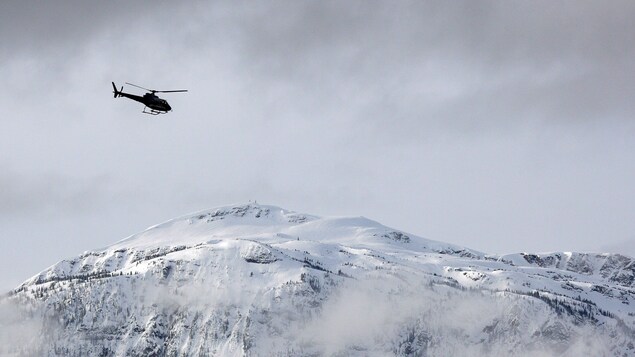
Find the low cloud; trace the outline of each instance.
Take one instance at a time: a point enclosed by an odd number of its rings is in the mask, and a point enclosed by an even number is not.
[[[431,285],[429,279],[400,277],[372,276],[353,282],[332,295],[322,308],[322,313],[304,327],[298,337],[304,343],[311,345],[326,355],[336,355],[358,351],[363,355],[384,355],[389,352],[398,355],[512,356],[579,356],[582,351],[590,351],[600,356],[609,348],[608,337],[599,332],[598,327],[587,325],[575,325],[565,318],[556,317],[554,312],[542,304],[513,294],[496,294],[485,291],[463,291],[443,285]]]
[[[379,270],[354,279],[343,279],[338,285],[330,285],[328,276],[303,274],[303,283],[290,281],[272,288],[265,288],[257,283],[251,289],[244,284],[251,278],[241,277],[241,270],[226,269],[227,275],[205,282],[206,273],[197,277],[194,283],[182,284],[173,275],[177,265],[153,265],[153,272],[164,277],[159,280],[121,277],[82,283],[60,289],[39,289],[42,293],[56,295],[49,303],[74,291],[72,304],[58,310],[21,300],[6,300],[0,308],[0,353],[47,351],[53,346],[78,351],[136,351],[159,348],[164,352],[195,353],[212,349],[222,355],[242,356],[245,351],[265,355],[273,355],[293,351],[297,354],[333,356],[342,355],[417,355],[574,357],[581,354],[600,355],[625,339],[618,330],[611,330],[611,322],[600,326],[576,322],[565,315],[559,316],[546,304],[531,297],[505,293],[463,290],[437,283],[414,272],[392,274]],[[93,293],[83,294],[81,284],[90,284]]]
[[[21,305],[19,303],[2,298],[0,298],[0,355],[5,356],[17,356],[25,354],[28,355],[34,346],[40,346],[42,342],[44,320],[37,309],[30,310],[27,306]]]
[[[635,238],[611,244],[604,245],[600,248],[602,252],[616,253],[618,254],[627,255],[635,258]]]

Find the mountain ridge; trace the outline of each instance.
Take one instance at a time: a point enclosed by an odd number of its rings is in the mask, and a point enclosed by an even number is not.
[[[495,256],[451,244],[430,240],[385,226],[364,217],[321,217],[289,211],[275,206],[248,203],[205,210],[166,221],[99,250],[89,251],[75,258],[63,260],[31,278],[12,291],[8,299],[19,306],[28,306],[42,318],[51,338],[31,344],[47,354],[97,352],[107,355],[383,355],[494,354],[522,356],[538,352],[550,355],[573,355],[585,340],[594,341],[599,350],[618,355],[634,352],[635,310],[634,263],[631,257],[614,254],[576,253],[521,253]],[[335,326],[370,319],[378,306],[383,308],[374,323],[387,326],[389,332],[379,333],[370,323],[352,327],[358,334]],[[438,315],[441,310],[451,315],[466,308],[474,317],[473,325],[464,325],[461,315],[450,323]],[[486,316],[472,310],[471,301],[478,301]],[[358,312],[360,304],[366,308],[346,321],[339,316]],[[96,340],[97,344],[86,344],[83,339]],[[599,331],[600,339],[588,339]],[[327,333],[332,330],[340,332],[337,336]]]

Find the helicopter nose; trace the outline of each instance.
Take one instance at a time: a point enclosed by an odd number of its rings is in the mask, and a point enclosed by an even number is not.
[[[168,103],[167,105],[166,103],[167,111],[171,111],[172,108],[171,107]]]

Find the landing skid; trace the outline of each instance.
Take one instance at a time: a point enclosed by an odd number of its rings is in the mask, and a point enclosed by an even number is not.
[[[142,112],[143,113],[153,115],[165,114],[168,112],[166,111],[161,111],[146,107],[145,106]]]

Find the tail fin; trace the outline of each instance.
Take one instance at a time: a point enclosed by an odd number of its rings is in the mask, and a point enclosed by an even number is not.
[[[114,83],[115,82],[112,82],[113,90],[114,88],[113,94],[114,92],[114,98],[118,98],[116,97],[120,96],[121,91],[117,91],[117,89]],[[122,89],[123,91],[123,86]]]

